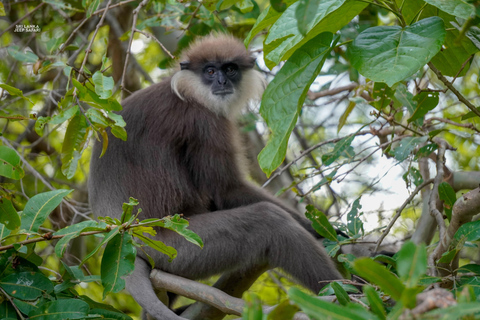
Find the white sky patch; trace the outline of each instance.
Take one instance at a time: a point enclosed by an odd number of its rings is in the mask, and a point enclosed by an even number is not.
[[[131,51],[134,54],[138,54],[140,53],[144,50],[146,46],[145,41],[144,39],[140,39],[136,40],[134,39],[132,42]]]

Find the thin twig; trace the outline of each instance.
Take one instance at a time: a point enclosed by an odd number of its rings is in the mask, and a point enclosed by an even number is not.
[[[79,70],[79,75],[77,76],[77,80],[79,80],[87,61],[90,51],[91,53],[91,48],[98,32],[104,21],[110,5],[112,0],[109,0],[104,10],[104,12],[98,24],[97,25],[90,42],[89,43],[86,50],[85,51],[85,56],[81,66]],[[76,96],[76,92],[74,92],[75,97]]]
[[[126,54],[124,67],[122,75],[121,86],[120,85],[121,90],[124,90],[125,78],[128,64],[130,53],[131,55],[131,47],[132,45],[135,32],[138,15],[142,7],[146,6],[149,1],[150,0],[143,0],[133,12],[133,19],[130,38],[129,41],[128,48]]]
[[[374,252],[378,252],[378,250],[380,246],[384,239],[388,234],[398,218],[399,218],[402,212],[405,208],[422,189],[426,186],[432,183],[433,183],[434,179],[430,179],[425,181],[416,188],[409,196],[400,207],[396,212],[395,216],[391,219],[386,229],[385,229],[380,237],[377,242]]]
[[[134,28],[134,32],[137,32],[142,34],[148,38],[151,38],[157,42],[165,53],[167,53],[167,54],[171,59],[175,59],[175,56],[172,55],[169,50],[164,47],[164,46],[156,37],[149,33],[143,31],[136,28]]]
[[[264,188],[274,179],[278,176],[279,176],[291,166],[304,157],[313,151],[325,145],[332,143],[336,143],[341,140],[345,138],[346,137],[342,137],[340,138],[336,138],[324,141],[321,142],[305,150],[298,156],[282,168],[276,171],[275,172],[262,186],[262,188]],[[359,136],[369,134],[373,133],[372,132],[371,130],[363,130],[365,131],[360,131],[352,134],[352,135]]]
[[[470,102],[454,87],[452,83],[447,80],[441,73],[433,64],[433,63],[429,62],[428,65],[430,68],[436,75],[439,80],[444,83],[447,88],[456,96],[457,96],[458,100],[465,104],[473,113],[480,117],[480,111],[476,109],[476,107]]]
[[[480,132],[480,130],[475,127],[472,123],[463,123],[465,124],[455,122],[451,120],[437,117],[430,117],[432,118],[425,119],[425,123],[428,123],[434,120],[445,123],[453,125],[459,127],[467,128],[473,130],[477,132]]]

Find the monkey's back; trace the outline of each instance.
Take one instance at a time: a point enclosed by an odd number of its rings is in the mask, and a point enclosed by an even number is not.
[[[206,192],[205,186],[213,184],[221,188],[236,182],[237,177],[235,144],[232,140],[232,124],[227,120],[220,117],[201,105],[182,100],[172,92],[169,77],[161,82],[139,91],[123,101],[123,109],[120,113],[126,122],[127,141],[123,141],[108,133],[108,148],[103,157],[99,158],[102,148],[102,142],[96,141],[93,148],[90,170],[89,185],[89,199],[93,212],[97,215],[119,217],[122,211],[121,206],[130,196],[138,199],[143,210],[143,218],[162,217],[169,214],[182,213],[187,215],[201,213],[211,210],[211,204],[215,195]]]

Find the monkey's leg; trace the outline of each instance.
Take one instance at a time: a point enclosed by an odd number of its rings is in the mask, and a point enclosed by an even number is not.
[[[305,286],[315,292],[319,291],[326,283],[318,284],[322,280],[333,280],[342,278],[323,248],[312,235],[307,232],[291,215],[277,205],[267,202],[262,202],[229,210],[224,210],[189,216],[190,229],[197,233],[204,241],[205,247],[201,249],[169,230],[161,230],[159,239],[176,249],[178,253],[177,257],[170,263],[158,253],[154,258],[159,269],[188,278],[196,279],[206,277],[226,271],[234,271],[245,272],[255,266],[267,265],[271,267],[280,267],[300,281]]]
[[[150,278],[151,267],[145,260],[138,256],[137,257],[135,263],[135,270],[126,280],[126,288],[132,296],[142,307],[149,315],[158,320],[186,320],[186,319],[178,316],[161,302],[153,289]]]

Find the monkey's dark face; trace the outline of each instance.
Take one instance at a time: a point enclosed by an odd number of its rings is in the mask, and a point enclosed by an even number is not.
[[[241,78],[241,71],[236,63],[227,63],[223,64],[215,63],[207,63],[203,69],[202,79],[205,84],[210,86],[212,94],[220,96],[225,96],[234,93],[236,85],[240,82]]]

